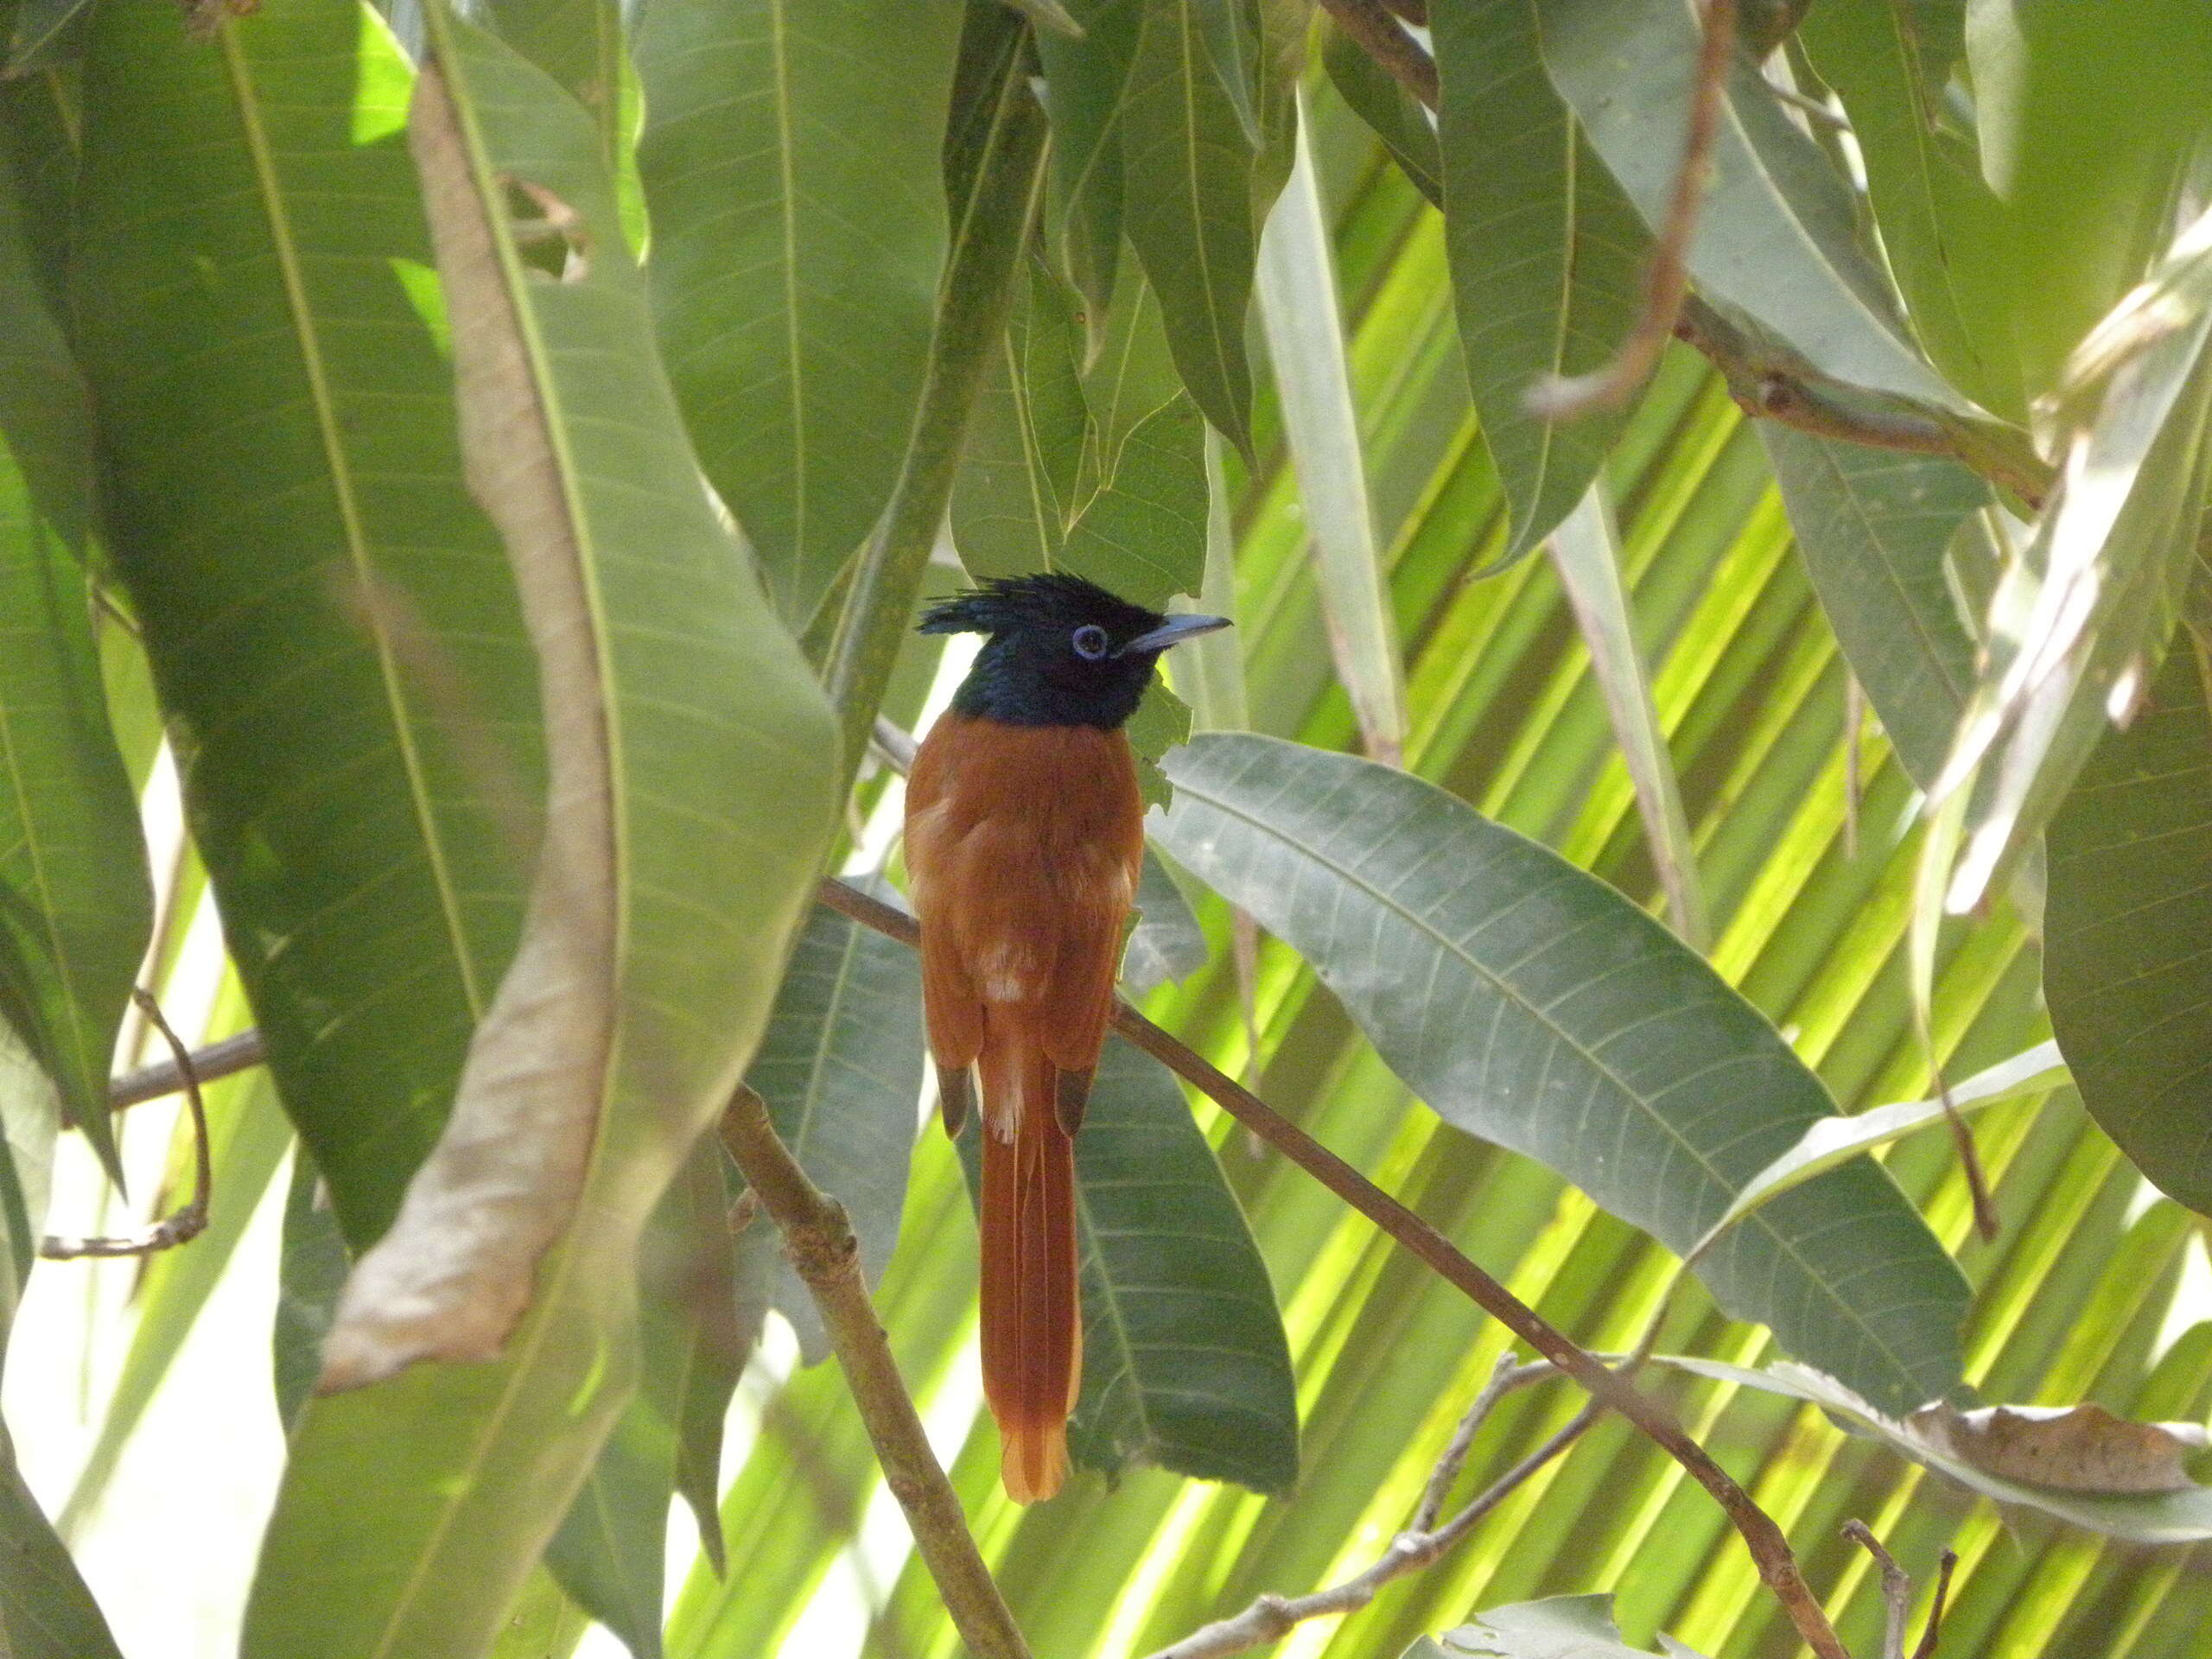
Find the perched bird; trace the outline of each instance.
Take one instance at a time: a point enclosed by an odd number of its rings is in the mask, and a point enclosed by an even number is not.
[[[1065,1426],[1081,1382],[1072,1149],[1112,1007],[1117,963],[1141,861],[1143,802],[1123,724],[1136,709],[1164,650],[1229,623],[1221,617],[1155,613],[1075,576],[1057,573],[998,580],[931,606],[918,626],[924,633],[982,632],[988,637],[949,708],[918,747],[906,790],[906,855],[920,930],[926,1026],[948,1132],[957,1135],[972,1103],[971,1067],[979,1072],[982,1101],[982,1361],[986,1395],[1001,1432],[1002,1483],[1021,1503],[1051,1497],[1067,1473]]]

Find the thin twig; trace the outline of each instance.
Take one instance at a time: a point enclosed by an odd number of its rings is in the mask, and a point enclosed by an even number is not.
[[[1576,1344],[1461,1252],[1440,1231],[1291,1122],[1123,1001],[1116,1004],[1113,1028],[1136,1046],[1160,1059],[1367,1217],[1586,1389],[1597,1402],[1618,1412],[1669,1454],[1715,1498],[1745,1542],[1763,1578],[1819,1659],[1850,1659],[1802,1575],[1780,1527],[1682,1428],[1669,1409]],[[911,945],[919,940],[913,918],[833,879],[821,884],[820,900],[856,921]]]
[[[1853,1518],[1842,1527],[1843,1535],[1865,1548],[1877,1563],[1885,1612],[1882,1659],[1904,1659],[1904,1648],[1912,1589],[1910,1580],[1868,1527],[1862,1522]]]
[[[1547,376],[1529,389],[1525,400],[1531,413],[1545,420],[1561,421],[1622,406],[1646,380],[1675,330],[1688,287],[1687,254],[1694,232],[1735,45],[1737,0],[1705,0],[1700,49],[1692,89],[1683,150],[1662,221],[1644,270],[1643,303],[1636,322],[1611,359],[1595,371],[1574,377]]]
[[[1945,1548],[1939,1558],[1938,1574],[1929,1611],[1921,1640],[1914,1650],[1911,1659],[1932,1659],[1936,1651],[1957,1557],[1953,1550]]]
[[[188,1076],[204,1085],[263,1064],[266,1058],[266,1047],[257,1029],[250,1029],[183,1057],[148,1065],[111,1080],[109,1088],[109,1105],[116,1111],[165,1096],[186,1088]]]
[[[1368,1605],[1385,1585],[1432,1564],[1447,1553],[1519,1487],[1572,1446],[1605,1408],[1594,1400],[1547,1440],[1498,1478],[1441,1527],[1434,1523],[1441,1497],[1455,1479],[1473,1437],[1497,1405],[1526,1373],[1528,1381],[1559,1373],[1548,1363],[1521,1368],[1509,1351],[1469,1410],[1433,1472],[1412,1524],[1397,1536],[1370,1567],[1349,1580],[1299,1598],[1262,1593],[1238,1614],[1205,1625],[1149,1659],[1222,1659],[1280,1639],[1299,1624],[1317,1618],[1351,1613]]]
[[[720,1139],[781,1231],[787,1255],[817,1303],[889,1487],[906,1515],[917,1547],[968,1649],[980,1659],[1028,1659],[1028,1649],[969,1534],[959,1500],[933,1453],[861,1275],[856,1243],[843,1207],[814,1186],[776,1133],[760,1096],[741,1084],[721,1121]]]
[[[133,988],[133,999],[142,1014],[166,1040],[186,1096],[194,1133],[194,1165],[192,1198],[182,1206],[137,1234],[121,1236],[47,1236],[38,1251],[42,1258],[58,1260],[139,1256],[183,1245],[206,1229],[212,1195],[212,1162],[207,1122],[194,1058],[166,1020],[156,1000],[143,988]]]
[[[1440,106],[1440,85],[1436,63],[1400,23],[1382,0],[1319,0],[1342,33],[1360,46],[1432,111]]]
[[[1804,93],[1767,79],[1765,82],[1766,89],[1778,99],[1799,111],[1811,121],[1834,131],[1847,132],[1852,130],[1850,122],[1821,101]]]

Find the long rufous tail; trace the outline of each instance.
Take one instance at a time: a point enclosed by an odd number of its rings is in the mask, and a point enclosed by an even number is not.
[[[1056,1071],[1041,1052],[1007,1053],[986,1045],[983,1070],[981,1326],[984,1391],[1001,1432],[1002,1481],[1009,1497],[1024,1504],[1050,1498],[1062,1485],[1068,1469],[1065,1428],[1079,1386],[1081,1361],[1072,1138],[1058,1122],[1054,1109]]]

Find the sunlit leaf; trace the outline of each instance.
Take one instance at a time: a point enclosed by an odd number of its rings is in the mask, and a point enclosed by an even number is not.
[[[1359,1022],[1385,1060],[1449,1122],[1548,1162],[1610,1211],[1683,1252],[1695,1244],[1745,1184],[1832,1109],[1826,1091],[1755,1011],[1660,925],[1611,889],[1422,781],[1363,761],[1249,735],[1205,735],[1167,760],[1177,799],[1160,838],[1179,861],[1299,951]],[[1945,1391],[1959,1379],[1958,1322],[1966,1294],[1956,1268],[1880,1169],[1859,1161],[1781,1197],[1725,1237],[1698,1269],[1724,1309],[1773,1326],[1779,1341],[1902,1410]]]
[[[1209,955],[1205,938],[1176,876],[1156,850],[1147,849],[1135,902],[1138,918],[1126,944],[1120,978],[1128,994],[1141,996],[1162,984],[1181,982],[1204,965]]]
[[[1402,1658],[1406,1659],[1656,1659],[1653,1654],[1625,1643],[1614,1623],[1611,1595],[1562,1596],[1485,1610],[1471,1624],[1415,1643]],[[1694,1650],[1662,1635],[1665,1659],[1700,1659]]]

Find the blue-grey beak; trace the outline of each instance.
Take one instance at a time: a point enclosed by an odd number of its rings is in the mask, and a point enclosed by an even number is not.
[[[1116,654],[1125,656],[1137,653],[1162,652],[1188,639],[1233,626],[1230,619],[1218,616],[1198,614],[1180,614],[1171,617],[1161,626],[1127,642]]]

